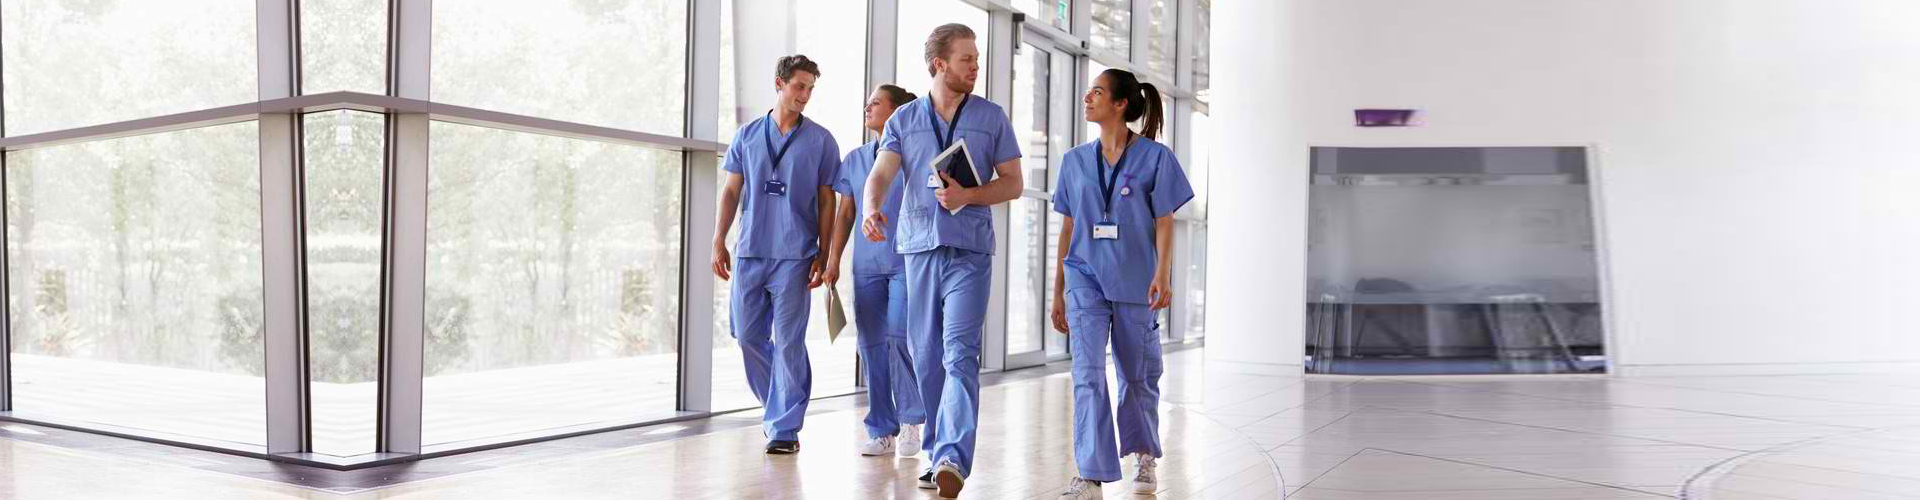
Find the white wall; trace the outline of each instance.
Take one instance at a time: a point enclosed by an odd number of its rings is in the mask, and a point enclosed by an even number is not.
[[[1787,373],[1884,370],[1920,366],[1920,337],[1906,312],[1920,302],[1920,204],[1912,192],[1920,183],[1920,166],[1908,145],[1920,139],[1920,2],[1893,0],[1287,0],[1217,3],[1214,48],[1217,131],[1211,253],[1209,360],[1296,371],[1300,356],[1301,283],[1304,263],[1308,146],[1444,146],[1593,145],[1602,244],[1608,258],[1617,372],[1626,374]],[[1419,108],[1419,126],[1402,129],[1353,128],[1350,110],[1363,107]]]

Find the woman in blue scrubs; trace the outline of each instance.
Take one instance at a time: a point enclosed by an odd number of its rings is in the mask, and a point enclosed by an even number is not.
[[[909,351],[906,329],[907,290],[904,259],[887,241],[853,240],[853,292],[858,344],[868,388],[869,410],[864,422],[869,438],[858,447],[864,456],[881,456],[896,453],[904,457],[916,456],[921,448],[921,425],[927,421]],[[840,194],[825,277],[827,284],[836,284],[840,275],[840,258],[849,241],[856,214],[863,213],[862,193],[879,151],[877,140],[860,146],[844,157],[833,189]],[[896,85],[880,85],[870,96],[864,110],[864,127],[880,134],[896,109],[917,99],[915,95]],[[902,192],[889,193],[881,212],[897,221]],[[890,236],[896,228],[890,225],[886,229]]]
[[[1172,215],[1194,196],[1190,185],[1171,148],[1154,141],[1163,121],[1160,95],[1151,84],[1139,82],[1133,73],[1112,68],[1099,75],[1083,99],[1087,120],[1101,126],[1100,139],[1071,149],[1064,157],[1058,187],[1052,195],[1053,208],[1063,216],[1059,248],[1065,249],[1057,275],[1051,317],[1054,327],[1070,336],[1074,385],[1074,454],[1078,473],[1062,498],[1101,498],[1101,484],[1122,480],[1120,458],[1124,453],[1137,456],[1133,492],[1148,495],[1157,490],[1155,461],[1163,455],[1158,431],[1159,380],[1164,368],[1155,311],[1171,305]],[[1117,370],[1118,406],[1110,405],[1106,374],[1106,354],[1110,345]],[[1138,135],[1127,126],[1134,121],[1142,121]]]

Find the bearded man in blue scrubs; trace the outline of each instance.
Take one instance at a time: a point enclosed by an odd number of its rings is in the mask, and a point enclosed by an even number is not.
[[[811,368],[805,343],[810,289],[823,284],[826,238],[831,233],[832,185],[840,165],[837,142],[826,129],[802,115],[820,74],[818,64],[802,55],[781,57],[776,66],[777,105],[764,117],[741,126],[727,152],[723,168],[728,174],[720,197],[712,264],[714,274],[724,280],[731,279],[731,331],[741,347],[748,384],[764,408],[763,431],[770,440],[765,449],[768,454],[790,454],[799,451],[798,437],[810,398]],[[737,211],[743,216],[736,257],[731,259],[725,241]]]
[[[1016,199],[1024,189],[1017,138],[1002,107],[972,94],[979,72],[979,52],[974,31],[961,23],[936,27],[924,44],[924,59],[935,83],[927,96],[898,109],[886,124],[875,165],[866,182],[862,232],[873,241],[887,240],[888,216],[881,210],[897,176],[904,175],[898,188],[904,190],[897,225],[892,232],[896,250],[905,256],[908,303],[907,331],[929,423],[922,441],[934,466],[921,477],[921,488],[937,489],[942,498],[955,498],[972,472],[979,408],[980,341],[989,297],[995,241],[991,206]],[[965,155],[940,158],[942,153],[963,142]]]

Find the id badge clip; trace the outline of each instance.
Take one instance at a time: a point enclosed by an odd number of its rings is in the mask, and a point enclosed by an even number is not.
[[[786,196],[788,187],[785,183],[777,180],[770,180],[766,182],[765,189],[765,194],[776,196]]]
[[[943,181],[938,176],[938,174],[931,174],[928,176],[927,187],[936,189],[945,187]]]
[[[1119,235],[1119,228],[1117,224],[1111,223],[1098,223],[1093,226],[1093,238],[1097,240],[1107,239],[1105,240],[1118,239]]]

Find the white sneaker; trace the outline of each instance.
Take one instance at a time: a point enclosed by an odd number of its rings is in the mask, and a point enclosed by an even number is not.
[[[1070,481],[1068,488],[1059,497],[1063,499],[1084,500],[1103,499],[1101,483],[1076,477]]]
[[[922,443],[920,425],[906,424],[901,426],[897,439],[898,443],[895,449],[898,457],[914,457],[921,451]]]
[[[1140,495],[1150,495],[1157,491],[1156,459],[1150,455],[1136,454],[1137,471],[1132,483],[1133,493]]]
[[[864,456],[881,456],[893,453],[895,448],[894,438],[891,436],[882,436],[880,437],[872,438],[860,444],[859,449],[860,454]]]
[[[936,485],[938,498],[957,498],[964,485],[966,479],[960,472],[957,466],[950,462],[944,460],[935,467],[933,473],[933,481]]]

